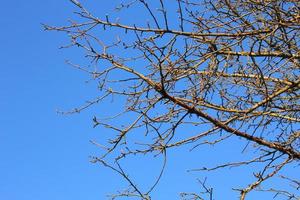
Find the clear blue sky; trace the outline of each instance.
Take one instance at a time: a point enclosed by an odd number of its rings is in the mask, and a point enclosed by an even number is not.
[[[46,1],[36,0],[11,0],[1,2],[0,23],[0,42],[1,46],[0,61],[0,112],[0,200],[88,200],[105,199],[106,195],[126,186],[114,173],[97,165],[89,163],[89,156],[98,154],[97,148],[91,144],[88,140],[101,138],[101,130],[92,128],[92,118],[98,111],[107,112],[107,105],[101,105],[94,109],[80,114],[63,116],[56,113],[57,109],[71,109],[96,96],[97,91],[93,83],[84,83],[89,77],[65,64],[64,60],[74,58],[79,59],[83,54],[75,50],[59,50],[58,47],[66,42],[64,35],[51,32],[44,32],[41,23],[58,24],[64,24],[71,15],[75,8],[66,0],[50,0]],[[179,199],[178,192],[183,191],[197,192],[200,186],[196,184],[196,178],[204,179],[205,175],[200,173],[188,173],[184,170],[199,167],[203,163],[207,164],[220,163],[222,159],[219,155],[220,150],[229,154],[242,150],[233,148],[232,140],[219,146],[209,154],[211,149],[202,148],[197,151],[188,154],[188,149],[182,149],[178,152],[170,151],[166,174],[154,195],[154,200],[171,199]],[[148,174],[153,175],[158,173],[160,157],[151,162],[152,158],[140,158],[124,164],[141,186],[146,188],[147,184],[153,180]],[[216,185],[216,191],[222,199],[230,199],[238,195],[222,187],[225,182],[233,183],[237,186],[241,183],[248,183],[243,180],[243,172],[238,170],[233,174],[226,169],[210,177],[207,181]],[[112,5],[106,2],[107,6],[98,6],[96,11],[103,15],[107,10],[111,11]],[[234,177],[238,177],[231,181]]]

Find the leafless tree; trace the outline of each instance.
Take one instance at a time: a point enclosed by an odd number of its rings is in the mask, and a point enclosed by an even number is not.
[[[242,200],[252,191],[274,193],[274,198],[299,199],[300,182],[295,175],[281,173],[283,168],[288,171],[292,167],[299,170],[300,148],[300,133],[299,129],[300,115],[299,95],[300,79],[300,1],[274,0],[133,0],[125,1],[117,6],[114,15],[96,16],[91,5],[100,6],[105,2],[91,3],[70,0],[76,7],[74,18],[68,25],[62,27],[45,25],[46,30],[65,32],[70,38],[71,43],[64,48],[79,47],[85,51],[85,56],[91,61],[88,66],[69,63],[73,66],[90,74],[93,79],[98,82],[101,96],[68,113],[79,112],[95,104],[103,102],[110,96],[123,102],[122,113],[102,119],[94,117],[94,126],[102,126],[115,132],[106,144],[97,144],[103,151],[102,156],[94,157],[92,162],[100,163],[121,175],[129,184],[129,188],[112,196],[112,200],[121,197],[137,197],[141,199],[151,199],[151,193],[161,177],[164,169],[155,183],[148,191],[142,191],[130,178],[123,169],[119,162],[130,155],[147,154],[161,155],[165,157],[164,166],[166,162],[166,152],[170,149],[188,145],[193,149],[203,145],[216,145],[232,138],[242,138],[240,145],[245,148],[241,153],[250,159],[224,163],[210,168],[204,167],[200,169],[208,172],[224,168],[240,167],[254,165],[253,174],[255,181],[237,190]],[[182,199],[213,199],[213,190],[203,181],[199,181],[204,193],[181,193]],[[263,187],[263,182],[279,178],[291,184],[282,188]],[[128,15],[135,12],[142,16],[125,20],[116,18],[116,14],[126,12]],[[132,132],[143,133],[138,136],[128,136]],[[185,127],[190,133],[185,133]]]

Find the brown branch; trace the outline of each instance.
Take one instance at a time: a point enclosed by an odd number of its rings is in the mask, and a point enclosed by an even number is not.
[[[230,51],[217,51],[216,54],[221,55],[239,56],[259,57],[273,57],[290,58],[298,59],[300,58],[300,54],[290,54],[282,52],[250,52],[246,52],[238,51],[240,52]]]
[[[126,71],[136,75],[142,79],[155,89],[159,93],[161,94],[163,98],[167,99],[187,110],[189,113],[194,114],[207,120],[213,124],[217,127],[222,129],[228,132],[251,141],[269,148],[277,150],[292,157],[296,159],[300,159],[300,152],[296,151],[292,148],[273,142],[270,142],[258,137],[253,136],[246,133],[233,128],[222,122],[214,118],[198,109],[193,106],[188,105],[181,101],[177,98],[169,95],[165,90],[163,90],[160,84],[155,82],[141,74],[128,67],[116,62],[111,59],[109,59],[112,63],[115,66]],[[250,113],[271,100],[276,97],[280,95],[288,90],[298,87],[300,83],[300,79],[291,85],[289,85],[279,90],[260,102],[256,104],[251,108],[246,111],[246,113]],[[235,117],[231,120],[238,118],[239,117]]]
[[[257,187],[264,181],[270,178],[279,172],[285,165],[291,161],[291,158],[289,158],[287,159],[279,165],[275,167],[274,171],[273,171],[265,176],[265,177],[260,176],[262,175],[257,175],[259,176],[257,181],[251,184],[246,188],[242,190],[241,189],[241,193],[240,200],[245,200],[246,195],[251,191]]]

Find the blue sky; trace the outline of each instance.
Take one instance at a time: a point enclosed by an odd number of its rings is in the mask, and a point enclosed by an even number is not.
[[[92,128],[92,117],[99,112],[107,112],[107,105],[100,105],[93,109],[80,114],[68,115],[57,114],[56,109],[66,110],[71,109],[96,96],[97,92],[94,82],[86,83],[89,77],[83,73],[72,68],[65,64],[66,59],[80,59],[82,56],[81,52],[74,50],[59,50],[59,46],[66,43],[66,37],[62,34],[50,32],[44,32],[41,23],[58,24],[64,24],[72,15],[74,8],[67,0],[53,0],[45,1],[31,0],[25,1],[11,0],[2,2],[0,17],[1,70],[0,79],[0,159],[0,199],[15,200],[88,200],[105,199],[106,195],[111,193],[127,185],[115,174],[109,170],[89,162],[89,156],[100,154],[97,148],[91,144],[88,140],[99,139],[104,130]],[[206,177],[200,173],[185,173],[186,169],[195,168],[203,163],[210,164],[217,163],[221,160],[218,156],[221,151],[228,153],[238,152],[242,149],[229,148],[237,140],[230,140],[214,149],[202,148],[191,153],[185,148],[168,152],[169,156],[167,171],[159,186],[158,190],[154,192],[154,199],[179,199],[177,191],[196,191],[200,188],[196,183],[196,179]],[[133,159],[124,164],[134,178],[142,187],[153,181],[153,176],[146,176],[157,174],[162,158],[145,157],[143,158]],[[223,184],[235,176],[234,183],[248,183],[243,180],[243,171],[238,170],[233,173],[225,170],[217,173],[208,180],[217,185],[216,189],[225,200],[236,194],[222,188]],[[100,13],[105,13],[113,8],[112,4],[108,3],[96,9]]]
[[[20,200],[49,199],[102,199],[104,190],[108,191],[112,188],[107,188],[100,180],[102,176],[97,166],[90,164],[88,156],[92,155],[95,150],[89,142],[95,136],[91,125],[90,116],[86,115],[61,116],[56,113],[56,109],[71,108],[91,95],[93,87],[83,83],[87,78],[81,73],[65,65],[64,60],[68,58],[68,52],[63,52],[57,49],[64,41],[64,37],[58,34],[44,32],[41,23],[54,23],[63,22],[71,12],[72,6],[66,1],[57,0],[45,1],[34,0],[24,1],[13,0],[2,2],[0,22],[1,28],[0,36],[1,48],[0,109],[2,114],[0,118],[0,155],[1,159],[0,166],[0,199]]]

